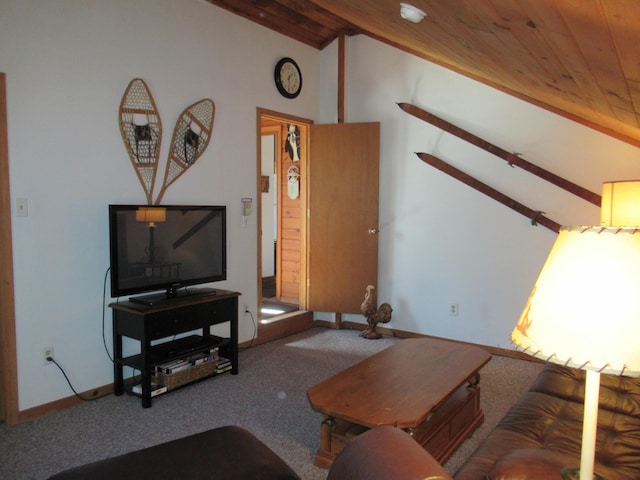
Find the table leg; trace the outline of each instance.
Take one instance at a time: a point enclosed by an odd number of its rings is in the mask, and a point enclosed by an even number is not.
[[[122,395],[124,390],[123,385],[123,366],[120,361],[122,358],[122,336],[118,334],[117,327],[117,323],[115,317],[116,315],[114,311],[113,316],[113,352],[114,360],[113,364],[114,372],[114,394],[118,396]]]
[[[332,453],[331,452],[331,446],[333,429],[336,423],[335,419],[332,417],[326,417],[324,421],[321,424],[321,430],[320,449],[328,454]]]
[[[142,408],[151,408],[151,368],[149,352],[151,341],[145,338],[141,342],[141,361],[143,366],[141,374],[141,384]]]

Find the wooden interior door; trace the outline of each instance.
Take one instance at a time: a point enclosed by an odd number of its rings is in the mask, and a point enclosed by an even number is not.
[[[379,162],[380,123],[342,123],[327,125],[312,125],[310,131],[310,155],[308,161],[308,245],[307,256],[308,278],[306,309],[314,311],[345,313],[359,313],[366,286],[371,284],[377,287]]]

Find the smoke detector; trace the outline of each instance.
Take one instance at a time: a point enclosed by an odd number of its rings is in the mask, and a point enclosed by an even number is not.
[[[409,21],[413,23],[418,23],[423,20],[426,15],[424,11],[412,5],[405,3],[400,3],[400,14],[402,18]]]

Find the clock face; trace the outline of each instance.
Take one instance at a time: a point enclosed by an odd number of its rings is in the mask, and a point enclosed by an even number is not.
[[[283,58],[277,63],[274,74],[276,86],[282,95],[288,98],[294,98],[298,96],[301,90],[302,84],[302,78],[300,70],[295,61],[290,58]]]

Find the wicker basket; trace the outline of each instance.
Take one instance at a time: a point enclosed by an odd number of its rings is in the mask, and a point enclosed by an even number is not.
[[[184,370],[169,374],[158,372],[153,376],[152,381],[162,385],[166,386],[168,390],[171,390],[210,375],[214,373],[217,365],[217,359],[213,359],[208,361],[198,364]]]

